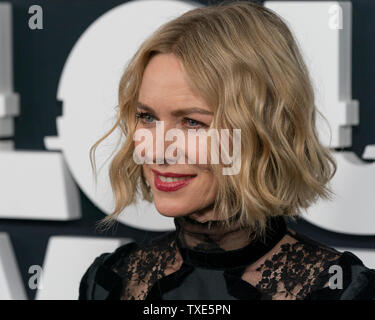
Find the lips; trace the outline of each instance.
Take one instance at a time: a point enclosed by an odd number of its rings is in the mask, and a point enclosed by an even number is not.
[[[154,183],[156,188],[161,191],[169,192],[178,190],[184,187],[190,183],[196,176],[196,174],[182,174],[169,172],[163,173],[160,172],[152,169],[152,170],[154,174]]]

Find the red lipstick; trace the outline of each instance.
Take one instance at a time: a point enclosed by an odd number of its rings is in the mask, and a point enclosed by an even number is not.
[[[184,187],[190,183],[196,176],[196,174],[181,174],[169,172],[162,173],[156,170],[152,169],[151,170],[153,171],[154,175],[154,183],[156,188],[161,191],[170,192],[178,190]],[[189,178],[178,181],[169,182],[163,181],[161,180],[159,176],[168,177],[175,177],[180,178],[185,177],[189,177]]]

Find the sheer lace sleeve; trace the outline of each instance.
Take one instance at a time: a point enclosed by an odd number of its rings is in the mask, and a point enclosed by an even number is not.
[[[279,244],[264,257],[257,262],[247,268],[243,275],[243,279],[256,287],[262,294],[262,300],[269,300],[273,299],[284,300],[298,300],[305,299],[311,292],[329,286],[329,279],[332,275],[329,271],[330,266],[338,262],[341,256],[340,252],[332,248],[327,247],[299,234],[297,234],[289,228],[287,234]]]
[[[124,300],[144,300],[152,287],[158,280],[178,270],[181,265],[182,260],[176,249],[176,244],[172,237],[174,233],[169,233],[155,240],[150,244],[139,245],[137,249],[132,252],[128,255],[121,257],[113,267],[114,271],[123,277],[123,293],[121,299]]]

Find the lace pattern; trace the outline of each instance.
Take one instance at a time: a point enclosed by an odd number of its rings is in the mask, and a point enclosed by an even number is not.
[[[127,256],[121,257],[113,267],[113,271],[122,276],[123,280],[123,292],[121,300],[144,300],[152,287],[158,280],[171,273],[177,271],[182,261],[177,252],[176,243],[168,237],[173,234],[168,234],[167,237],[163,237],[149,245],[138,245],[138,249]]]
[[[260,291],[262,300],[280,299],[285,300],[302,300],[311,292],[327,286],[330,275],[328,271],[329,267],[340,258],[341,253],[332,248],[326,247],[289,229],[287,233],[283,238],[268,254],[246,268],[242,275],[242,279]],[[171,232],[148,245],[143,245],[127,256],[123,257],[113,266],[113,270],[124,278],[122,300],[144,300],[154,285],[164,277],[179,270],[183,262],[176,243],[176,232]]]
[[[256,268],[256,271],[261,273],[261,278],[255,286],[262,294],[262,300],[300,300],[305,299],[308,294],[313,291],[328,286],[328,282],[331,275],[329,272],[329,267],[340,259],[341,253],[333,249],[320,245],[312,240],[302,237],[289,230],[288,234],[295,237],[293,243],[290,242],[282,244],[277,252],[269,259]]]

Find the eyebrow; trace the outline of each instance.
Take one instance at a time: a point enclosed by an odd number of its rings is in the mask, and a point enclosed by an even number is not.
[[[213,115],[213,112],[203,109],[195,107],[190,107],[192,108],[187,108],[175,110],[171,112],[172,115],[177,117],[187,115],[193,113],[197,113],[207,115]],[[140,102],[137,102],[137,107],[143,110],[150,112],[155,112],[153,108],[147,105]]]

